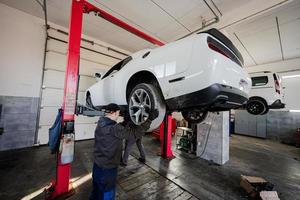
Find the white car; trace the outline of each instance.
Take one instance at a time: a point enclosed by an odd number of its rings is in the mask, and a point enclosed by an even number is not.
[[[262,115],[266,114],[269,110],[270,109],[281,109],[285,107],[285,105],[283,102],[283,95],[281,81],[280,77],[276,73],[268,72],[257,72],[259,73],[254,73],[250,74],[251,80],[252,78],[252,87],[249,100],[246,105],[246,108],[249,113],[255,115]]]
[[[105,74],[101,78],[98,82],[86,90],[86,106],[99,108],[110,103],[116,103],[129,109],[131,120],[137,125],[141,124],[147,119],[149,111],[155,108],[159,110],[159,117],[153,121],[149,130],[150,131],[158,127],[163,120],[167,112],[179,111],[187,121],[194,123],[198,123],[204,120],[208,111],[225,111],[237,108],[247,102],[249,92],[251,85],[251,79],[242,67],[243,65],[243,59],[240,53],[234,46],[231,41],[216,29],[211,29],[205,32],[201,32],[154,49],[145,49],[131,55],[114,66]]]

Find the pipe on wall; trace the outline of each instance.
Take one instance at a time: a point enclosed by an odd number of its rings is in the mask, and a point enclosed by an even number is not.
[[[46,0],[43,0],[43,4],[40,3],[40,1],[36,0],[42,8],[42,9],[44,13],[45,31],[45,35],[44,52],[43,65],[42,72],[42,76],[40,86],[40,91],[37,111],[36,122],[36,126],[34,138],[34,145],[37,145],[38,143],[38,134],[40,118],[40,114],[42,99],[42,95],[44,78],[44,74],[46,62],[46,57],[48,42],[48,30],[49,28],[47,16],[47,5]]]

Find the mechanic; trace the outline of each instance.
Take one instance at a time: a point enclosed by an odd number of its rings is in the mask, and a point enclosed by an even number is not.
[[[137,146],[140,154],[140,158],[138,160],[143,163],[145,163],[146,159],[145,158],[145,152],[144,147],[142,143],[142,136],[144,135],[144,131],[143,133],[137,134],[135,136],[131,136],[127,139],[125,141],[125,148],[121,163],[121,166],[127,166],[127,164],[128,158],[134,144],[135,142]],[[132,127],[136,126],[131,120],[128,112],[125,112],[124,115],[124,121],[123,123],[126,127],[126,125]]]
[[[118,167],[120,163],[122,152],[122,147],[123,139],[127,139],[132,136],[135,137],[140,134],[142,134],[150,127],[151,121],[155,119],[158,115],[158,111],[155,110],[149,114],[147,121],[140,126],[128,126],[130,125],[123,126],[117,123],[118,118],[120,114],[120,107],[116,104],[111,103],[105,107],[105,117],[101,117],[98,122],[95,132],[94,158],[93,175],[93,189],[89,200],[100,200],[115,199],[115,194],[116,182]]]

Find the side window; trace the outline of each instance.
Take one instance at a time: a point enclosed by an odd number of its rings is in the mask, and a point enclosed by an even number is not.
[[[102,79],[106,78],[108,76],[114,72],[114,71],[118,71],[124,67],[131,59],[132,61],[132,57],[130,56],[128,57],[123,60],[119,62],[110,69],[109,69],[105,75],[104,75]]]
[[[252,79],[252,86],[262,86],[267,84],[268,82],[268,76],[260,76],[258,77],[254,77],[250,78]]]

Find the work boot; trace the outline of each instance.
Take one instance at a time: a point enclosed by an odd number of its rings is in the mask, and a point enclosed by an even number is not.
[[[143,158],[139,158],[138,160],[143,163],[145,163],[147,161]]]

